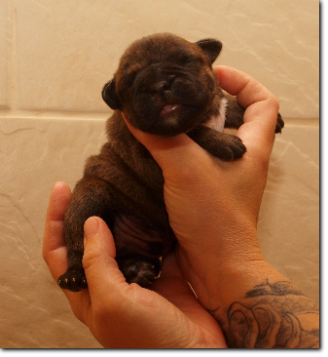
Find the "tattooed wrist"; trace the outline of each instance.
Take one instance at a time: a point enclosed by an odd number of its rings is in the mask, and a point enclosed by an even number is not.
[[[228,308],[221,306],[213,310],[209,310],[219,323],[225,335],[226,340],[229,347],[250,348],[319,348],[319,307],[312,300],[307,297],[289,281],[281,281],[270,284],[268,280],[264,283],[256,286],[245,294],[241,301],[234,301]]]

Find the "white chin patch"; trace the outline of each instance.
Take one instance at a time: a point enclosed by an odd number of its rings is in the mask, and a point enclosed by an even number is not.
[[[224,130],[225,121],[226,117],[226,110],[227,104],[228,102],[226,98],[223,98],[221,101],[220,107],[219,114],[218,116],[213,116],[210,120],[203,124],[202,125],[209,127],[219,132],[223,132]]]

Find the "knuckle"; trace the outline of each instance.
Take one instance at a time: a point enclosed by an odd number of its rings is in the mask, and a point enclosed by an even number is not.
[[[274,107],[278,112],[279,108],[279,102],[276,96],[271,93],[269,94],[271,94],[269,98],[269,102],[270,106]]]

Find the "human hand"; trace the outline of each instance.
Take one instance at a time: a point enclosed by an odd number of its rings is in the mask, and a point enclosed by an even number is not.
[[[85,247],[83,263],[88,283],[88,289],[73,293],[67,290],[63,290],[76,317],[88,326],[93,335],[104,347],[113,348],[190,348],[194,347],[225,348],[226,344],[219,326],[212,316],[200,305],[187,283],[183,278],[176,263],[174,254],[169,255],[163,262],[161,277],[152,284],[152,291],[142,288],[135,284],[127,284],[115,261],[115,247],[112,235],[104,221],[96,217],[90,217],[85,224]],[[57,183],[52,190],[47,213],[43,245],[43,256],[56,282],[61,273],[67,269],[67,252],[63,237],[63,216],[71,197],[71,191],[65,183]]]
[[[224,162],[212,156],[184,134],[169,138],[154,136],[140,132],[127,123],[131,132],[140,142],[146,146],[162,169],[164,178],[164,198],[171,226],[178,240],[177,255],[179,265],[183,273],[191,283],[202,303],[208,307],[216,305],[219,296],[221,303],[228,296],[231,301],[231,294],[227,292],[235,282],[233,278],[237,269],[243,270],[248,276],[259,270],[270,270],[261,253],[256,231],[259,212],[267,177],[270,154],[273,146],[278,109],[278,101],[267,89],[249,75],[228,67],[220,66],[215,69],[219,77],[222,88],[232,95],[236,95],[239,103],[245,108],[244,123],[237,132],[247,149],[242,159],[232,162]],[[219,279],[227,284],[220,284],[219,291],[213,292],[212,288],[217,289]],[[213,296],[216,302],[212,303]]]

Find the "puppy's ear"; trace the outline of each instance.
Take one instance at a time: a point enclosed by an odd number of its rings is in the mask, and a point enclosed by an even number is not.
[[[102,91],[102,97],[105,102],[109,107],[113,109],[117,109],[122,110],[122,107],[119,99],[116,93],[115,88],[115,76],[113,79],[106,84],[105,85]]]
[[[204,39],[194,43],[197,45],[202,49],[205,54],[209,59],[211,64],[213,63],[220,53],[222,48],[222,44],[220,41],[212,39]]]

